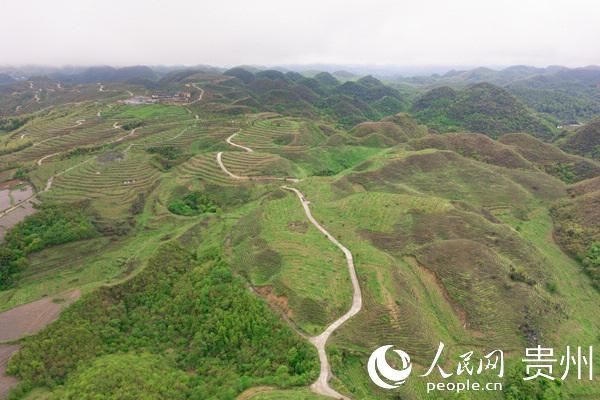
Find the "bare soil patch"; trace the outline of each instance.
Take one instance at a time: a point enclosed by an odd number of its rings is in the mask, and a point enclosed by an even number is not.
[[[50,323],[57,319],[62,309],[80,297],[80,291],[76,290],[60,295],[44,298],[34,302],[18,306],[5,312],[0,313],[0,341],[9,341],[19,339],[26,335],[35,333],[43,328]]]
[[[7,231],[28,216],[34,214],[37,210],[35,209],[31,200],[23,202],[16,208],[12,211],[1,216],[0,217],[0,241],[3,239]]]

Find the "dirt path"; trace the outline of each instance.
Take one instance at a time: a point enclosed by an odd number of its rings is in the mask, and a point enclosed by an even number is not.
[[[326,351],[326,345],[328,340],[332,333],[361,310],[362,306],[362,295],[354,263],[352,254],[349,249],[344,246],[323,227],[313,216],[309,206],[310,202],[306,198],[298,189],[286,186],[282,186],[283,189],[294,192],[298,197],[309,221],[337,247],[343,252],[346,260],[353,288],[353,295],[352,304],[349,310],[342,316],[331,324],[319,335],[309,338],[309,340],[316,348],[318,352],[320,363],[320,373],[318,378],[310,387],[313,392],[321,395],[339,399],[349,400],[349,398],[341,394],[331,387],[329,383],[332,373]],[[216,158],[219,166],[230,178],[238,180],[248,180],[252,178],[249,177],[235,175],[226,168],[222,160],[222,156],[223,152],[218,152]],[[247,152],[254,152],[251,148],[234,143],[232,139],[240,132],[236,132],[227,138],[226,142],[231,145],[245,150]],[[271,180],[275,179],[286,180],[293,182],[299,182],[299,179],[293,178],[257,177],[252,179],[263,180]]]
[[[241,128],[239,131],[229,136],[226,140],[227,143],[235,147],[241,148],[242,149],[247,152],[252,152],[254,151],[250,148],[233,142],[232,139],[236,136],[241,132]]]
[[[216,156],[216,160],[221,170],[231,178],[236,180],[253,181],[279,181],[296,183],[300,182],[300,179],[288,177],[261,176],[240,176],[233,173],[226,168],[223,162],[222,158],[223,152],[218,152]]]
[[[37,146],[46,142],[65,136],[72,134],[72,132],[71,132],[64,134],[51,137],[35,143],[34,142],[32,146]],[[67,127],[68,129],[75,128],[81,126],[86,120],[84,119],[80,119],[82,120],[77,120],[75,124],[71,126]],[[25,134],[20,137],[23,138]]]
[[[55,152],[57,153],[50,154],[45,156],[41,158],[37,161],[37,165],[40,166],[42,165],[43,161],[54,156],[61,154],[61,152]]]
[[[201,101],[203,98],[205,91],[195,83],[190,84],[196,89],[200,91],[200,93],[197,99],[187,104],[194,104]]]
[[[18,220],[14,221],[10,221],[10,226],[14,226],[18,222],[23,219],[28,215],[32,214],[31,210],[34,210],[33,202],[40,193],[46,192],[51,189],[54,179],[80,166],[93,160],[95,156],[89,158],[49,177],[44,188],[40,191],[31,195],[30,197],[7,209],[0,212],[0,225],[4,226],[2,219],[8,214],[20,209],[26,209]],[[126,138],[135,134],[137,128],[136,128],[126,135],[110,141],[103,144],[109,144],[122,141]],[[41,157],[36,163],[39,167],[47,159],[57,155],[62,154],[62,152],[59,152]],[[78,120],[73,127],[83,124],[86,120]],[[53,139],[51,138],[37,143],[39,144],[45,141]],[[0,238],[3,237],[3,233],[0,234]]]
[[[136,131],[139,128],[133,128],[128,134],[115,139],[107,142],[104,144],[111,144],[120,142],[127,138],[132,136],[135,135]]]
[[[236,400],[248,400],[254,397],[258,394],[268,392],[275,390],[275,388],[274,387],[266,386],[256,386],[245,390],[236,397]]]
[[[219,166],[222,170],[224,172],[230,177],[233,179],[238,180],[246,180],[249,178],[236,175],[229,171],[224,165],[222,161],[222,156],[223,152],[218,152],[216,158],[217,162]]]
[[[311,389],[316,393],[331,397],[343,399],[348,399],[329,386],[329,381],[332,374],[326,351],[326,344],[332,333],[348,320],[358,313],[362,307],[362,295],[354,264],[352,253],[328,232],[313,216],[309,207],[310,202],[305,197],[299,190],[291,187],[283,186],[284,189],[294,192],[299,198],[306,215],[310,222],[322,233],[337,247],[343,252],[346,259],[353,288],[353,298],[351,308],[341,317],[328,326],[322,334],[310,338],[311,343],[317,348],[321,365],[319,377],[316,382],[311,385]]]
[[[226,168],[223,162],[222,158],[223,152],[218,152],[216,156],[216,160],[221,170],[231,178],[237,180],[245,180],[268,181],[280,181],[297,183],[300,182],[300,179],[288,177],[261,176],[240,176],[233,173]],[[229,136],[225,141],[230,145],[242,149],[247,152],[253,152],[253,149],[233,142],[232,140],[241,130]]]

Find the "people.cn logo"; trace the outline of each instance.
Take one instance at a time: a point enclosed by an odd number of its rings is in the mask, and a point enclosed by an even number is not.
[[[409,355],[405,352],[401,350],[393,350],[400,358],[402,365],[402,369],[398,370],[390,366],[386,360],[386,353],[393,345],[386,345],[376,349],[369,358],[367,367],[369,376],[374,383],[378,386],[385,389],[394,389],[403,384],[411,373],[412,367]],[[391,383],[388,383],[381,378],[384,378]]]

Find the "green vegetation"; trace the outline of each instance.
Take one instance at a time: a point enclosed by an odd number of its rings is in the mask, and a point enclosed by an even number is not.
[[[589,245],[584,258],[582,262],[585,270],[590,276],[596,287],[600,290],[600,242],[594,242]]]
[[[342,127],[349,128],[360,122],[378,119],[388,115],[393,115],[408,108],[407,102],[397,90],[385,85],[377,79],[371,76],[367,76],[354,81],[340,82],[329,73],[320,73],[311,78],[292,73],[283,73],[276,71],[261,71],[255,74],[241,68],[235,68],[225,72],[226,75],[237,77],[236,82],[239,87],[240,100],[245,104],[251,104],[254,109],[265,111],[273,111],[283,114],[308,117],[327,116],[338,122]],[[251,96],[254,101],[250,103],[244,95]]]
[[[596,190],[597,178],[572,186],[571,191],[573,197],[558,203],[552,208],[552,214],[555,224],[555,236],[563,248],[581,262],[584,270],[590,277],[594,286],[600,290],[600,265],[598,255],[598,244],[600,240],[599,213],[597,205],[600,198],[600,191]]]
[[[537,112],[547,115],[553,119],[561,121],[561,125],[571,124],[592,119],[600,115],[600,100],[598,96],[597,85],[600,75],[597,68],[593,66],[573,69],[553,66],[545,68],[528,67],[520,65],[498,70],[482,67],[461,71],[454,70],[442,75],[435,75],[423,77],[398,78],[395,86],[399,88],[408,88],[414,92],[422,91],[432,87],[447,86],[454,88],[462,88],[466,86],[481,83],[490,83],[501,87],[515,96]]]
[[[560,388],[562,384],[560,380],[553,381],[545,379],[537,379],[529,382],[522,380],[526,373],[525,368],[519,367],[509,371],[504,385],[503,392],[505,400],[529,400],[533,399],[540,400],[561,400],[565,398],[561,393]]]
[[[157,104],[153,104],[149,105],[143,105],[132,107],[123,107],[118,111],[113,113],[112,117],[118,119],[124,118],[125,119],[134,119],[133,123],[141,123],[141,121],[148,122],[153,120],[155,121],[159,121],[165,118],[183,117],[187,116],[185,110],[180,107]]]
[[[65,386],[56,390],[51,399],[62,400],[87,400],[120,399],[124,400],[153,399],[158,400],[163,399],[184,400],[189,398],[189,375],[168,365],[170,360],[145,353],[139,355],[133,354],[121,354],[103,356],[93,361],[89,367],[77,371],[67,382]]]
[[[50,400],[66,398],[318,399],[309,389],[319,369],[316,351],[304,336],[316,335],[347,311],[353,296],[345,255],[309,222],[296,195],[280,187],[293,186],[304,194],[315,219],[352,252],[363,297],[363,309],[332,334],[326,347],[333,371],[332,386],[342,394],[357,399],[428,398],[423,380],[410,378],[400,391],[379,391],[364,371],[369,355],[379,345],[392,343],[410,354],[415,374],[425,372],[440,341],[445,342],[444,368],[450,370],[461,354],[474,350],[477,356],[498,347],[506,352],[505,394],[462,393],[461,398],[549,399],[599,397],[596,385],[566,381],[561,384],[523,383],[519,364],[525,347],[539,343],[562,351],[566,345],[597,345],[600,322],[597,315],[600,248],[600,167],[588,150],[595,138],[594,123],[556,137],[553,125],[512,96],[511,82],[538,74],[524,67],[498,75],[487,69],[405,80],[393,88],[372,77],[361,78],[343,72],[306,74],[238,68],[227,71],[174,71],[157,80],[142,67],[138,81],[108,82],[101,93],[96,82],[58,88],[53,81],[34,80],[34,87],[53,86],[53,93],[42,88],[39,105],[24,85],[6,92],[25,93],[0,97],[0,112],[21,106],[26,123],[0,138],[0,181],[11,188],[17,175],[36,187],[41,210],[8,232],[0,253],[5,285],[0,292],[0,312],[44,298],[60,299],[77,290],[82,296],[41,332],[18,339],[21,350],[11,359],[9,370],[21,383],[12,395],[15,400]],[[194,101],[172,104],[126,105],[129,95],[190,92]],[[7,208],[27,193],[5,189],[2,201]],[[89,71],[89,77],[136,74],[100,68]],[[218,155],[228,171],[244,179],[233,179],[216,163]],[[508,90],[476,82],[487,77]],[[491,377],[485,374],[470,381],[484,383]],[[425,91],[439,82],[453,86]],[[455,394],[438,393],[441,400],[456,398]],[[206,94],[197,101],[201,87]]]
[[[11,230],[7,234],[4,241],[0,247],[0,288],[6,288],[13,280],[15,275],[26,268],[28,263],[26,258],[28,254],[39,251],[47,247],[92,237],[98,234],[89,213],[83,207],[44,206],[36,213],[18,224]]]
[[[309,334],[316,334],[327,324],[343,313],[350,303],[351,295],[351,288],[343,255],[329,241],[323,240],[323,235],[307,222],[295,196],[278,191],[265,200],[261,208],[244,217],[236,224],[233,236],[233,264],[255,286],[266,296],[271,296],[282,309],[299,326]]]
[[[155,155],[154,160],[160,169],[164,171],[167,171],[176,166],[184,162],[191,157],[191,154],[185,153],[183,149],[179,147],[170,145],[163,145],[161,146],[153,146],[146,149],[147,152]]]
[[[205,194],[195,191],[187,194],[180,198],[174,199],[169,203],[168,208],[172,213],[185,216],[195,216],[206,213],[214,213],[218,210],[216,204]]]
[[[527,132],[545,139],[551,139],[554,134],[554,127],[530,110],[516,98],[504,90],[491,84],[481,83],[459,91],[446,87],[437,88],[428,92],[416,101],[413,107],[416,116],[419,121],[438,131],[447,132],[466,130],[467,131],[483,133],[495,138],[505,133],[516,132]]]
[[[265,390],[257,390],[255,394],[251,395],[248,399],[255,400],[324,400],[329,398],[327,397],[317,395],[310,391],[306,389],[302,390],[291,390],[293,389],[285,390],[278,390],[270,388],[266,388]]]
[[[596,160],[600,160],[600,120],[595,120],[576,130],[567,134],[566,136],[559,141],[559,146],[565,151],[583,156],[592,158]]]
[[[315,377],[315,352],[272,315],[264,304],[250,293],[239,278],[232,275],[225,261],[209,250],[196,261],[182,248],[173,244],[166,244],[159,249],[142,272],[125,283],[90,294],[63,314],[58,321],[36,336],[23,340],[23,348],[11,361],[9,370],[29,386],[65,384],[65,389],[68,393],[100,373],[104,364],[121,369],[119,357],[103,358],[104,355],[136,351],[145,351],[171,359],[176,368],[183,371],[194,371],[190,378],[192,398],[232,398],[242,390],[257,384],[295,385],[308,383]],[[156,391],[163,379],[182,382],[181,373],[156,374],[156,361],[148,360],[139,367],[141,374],[139,384]],[[99,383],[89,388],[91,398],[102,395],[105,386]],[[81,371],[78,367],[83,363],[90,365]],[[74,377],[66,379],[76,370]]]
[[[4,117],[0,119],[0,133],[5,132],[10,132],[15,130],[21,127],[27,123],[31,117],[18,117],[8,118]]]
[[[129,131],[142,126],[143,125],[143,121],[133,119],[135,120],[130,120],[126,122],[119,127],[124,130]]]

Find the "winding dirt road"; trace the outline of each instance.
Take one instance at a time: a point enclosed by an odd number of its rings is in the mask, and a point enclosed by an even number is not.
[[[235,147],[236,147],[240,148],[247,152],[252,152],[254,151],[250,148],[233,142],[232,139],[241,132],[241,128],[239,131],[229,136],[226,140],[227,143]]]
[[[57,152],[55,153],[54,153],[44,156],[37,161],[37,165],[40,166],[42,165],[43,161],[54,156],[61,154],[61,152]]]
[[[72,134],[72,130],[71,132],[61,135],[54,136],[40,141],[38,142],[33,143],[32,146],[37,146],[46,142],[62,137]],[[75,124],[71,126],[67,127],[67,129],[72,129],[81,126],[86,120],[84,119],[80,119],[82,120],[77,120]],[[22,134],[21,139],[26,135],[27,134]]]
[[[200,91],[200,93],[197,99],[187,104],[194,104],[201,101],[203,98],[205,91],[195,83],[190,84],[196,89]]]
[[[328,384],[332,375],[331,366],[327,357],[326,346],[327,342],[330,336],[343,324],[358,313],[362,307],[362,295],[354,263],[353,256],[349,249],[344,246],[317,221],[312,214],[309,206],[310,202],[306,198],[298,189],[287,186],[282,186],[283,189],[290,191],[296,194],[300,201],[308,220],[336,246],[344,253],[353,289],[353,297],[350,309],[342,316],[333,322],[319,335],[307,338],[315,346],[318,352],[320,364],[320,373],[318,378],[310,387],[312,391],[320,395],[326,396],[339,399],[349,400],[349,398],[339,393]],[[223,163],[222,158],[223,152],[218,152],[216,158],[219,166],[230,178],[238,180],[247,180],[251,177],[239,176],[234,174],[227,169]],[[251,148],[234,143],[232,140],[239,132],[239,131],[226,138],[226,142],[235,147],[240,148],[248,152],[254,152]],[[257,177],[264,180],[275,179],[287,180],[293,182],[299,182],[299,179],[293,178]]]
[[[252,181],[250,180],[259,181],[280,181],[297,183],[300,182],[300,179],[288,177],[263,176],[240,176],[233,173],[226,168],[223,162],[222,158],[223,152],[218,152],[216,156],[216,160],[221,170],[231,178],[237,180]]]
[[[340,399],[348,399],[348,397],[342,395],[329,385],[329,381],[332,375],[331,370],[326,351],[326,345],[328,340],[332,333],[361,310],[362,306],[362,295],[354,263],[352,254],[349,249],[344,246],[323,227],[313,216],[309,207],[310,202],[305,197],[298,189],[286,186],[281,187],[297,194],[307,217],[312,224],[322,233],[337,247],[344,253],[346,260],[353,288],[353,298],[351,308],[341,317],[329,325],[324,332],[317,336],[311,337],[309,340],[317,349],[320,361],[320,374],[316,382],[311,385],[311,388],[315,393]]]
[[[300,179],[288,177],[261,176],[240,176],[233,173],[226,168],[223,162],[222,158],[223,152],[218,152],[216,156],[216,160],[219,166],[223,172],[233,179],[238,180],[246,180],[269,181],[281,181],[297,183],[300,182]],[[232,139],[241,132],[241,128],[239,131],[229,136],[225,141],[230,145],[242,149],[246,152],[253,152],[253,149],[233,142]]]

